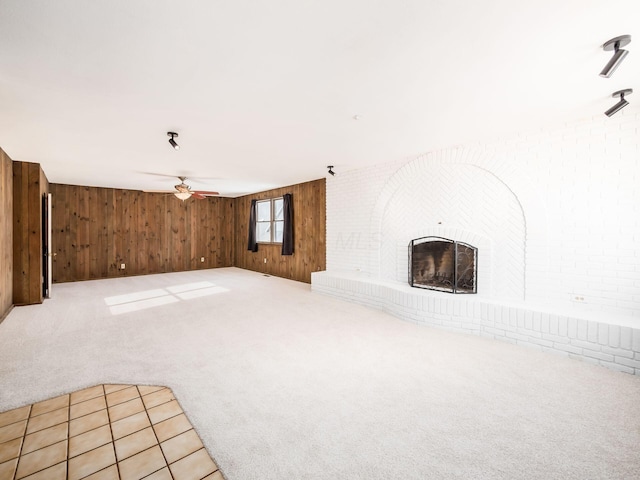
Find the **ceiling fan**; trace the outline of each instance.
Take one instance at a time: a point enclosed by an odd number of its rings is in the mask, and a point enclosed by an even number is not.
[[[144,190],[144,192],[149,193],[161,193],[174,194],[178,198],[183,201],[191,197],[198,199],[203,199],[209,196],[216,196],[220,193],[212,191],[196,190],[191,190],[191,187],[185,183],[186,177],[179,176],[181,183],[174,186],[176,190]]]

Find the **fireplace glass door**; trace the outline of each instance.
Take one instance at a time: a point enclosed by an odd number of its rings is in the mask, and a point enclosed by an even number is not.
[[[476,273],[477,257],[477,249],[471,245],[440,237],[431,236],[412,240],[409,245],[409,282],[412,287],[429,289],[452,293],[477,293]]]

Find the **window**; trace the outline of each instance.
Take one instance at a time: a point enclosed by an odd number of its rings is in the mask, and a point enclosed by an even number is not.
[[[259,243],[282,243],[284,227],[284,202],[282,197],[276,198],[256,202],[257,211],[256,230],[256,241]]]

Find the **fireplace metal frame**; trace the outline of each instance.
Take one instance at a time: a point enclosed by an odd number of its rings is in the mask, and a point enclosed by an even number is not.
[[[409,246],[408,278],[410,286],[416,288],[420,288],[456,294],[477,294],[478,262],[478,249],[469,244],[438,236],[427,236],[411,240]],[[454,248],[453,277],[454,280],[451,288],[447,288],[418,284],[414,284],[413,277],[413,263],[412,258],[414,246],[432,241],[439,241],[453,244]],[[458,245],[461,245],[472,250],[474,257],[473,291],[466,290],[459,290],[458,285]]]

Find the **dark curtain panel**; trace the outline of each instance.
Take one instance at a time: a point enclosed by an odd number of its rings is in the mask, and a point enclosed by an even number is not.
[[[256,226],[257,212],[256,199],[251,200],[250,214],[248,234],[248,250],[254,252],[258,252],[258,244],[256,240]]]
[[[294,251],[293,224],[293,209],[292,194],[285,194],[283,197],[284,228],[282,246],[282,255],[292,255]]]

